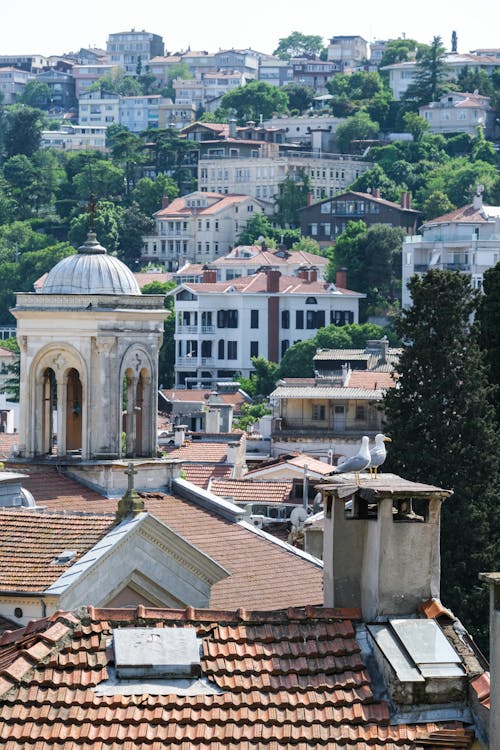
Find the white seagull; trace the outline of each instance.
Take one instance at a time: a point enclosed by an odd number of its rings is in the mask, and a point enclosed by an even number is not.
[[[375,436],[375,446],[370,451],[370,462],[369,467],[371,476],[376,479],[378,469],[385,461],[387,454],[385,444],[387,442],[392,442],[391,439],[383,434],[380,433]]]
[[[356,481],[359,485],[359,473],[368,467],[370,464],[371,459],[369,449],[369,438],[363,435],[360,449],[357,454],[345,460],[334,469],[332,473],[341,473],[354,472],[356,476]]]

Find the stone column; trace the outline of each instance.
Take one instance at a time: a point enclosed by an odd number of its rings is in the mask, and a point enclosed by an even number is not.
[[[152,397],[156,395],[152,393],[152,380],[150,376],[142,376],[143,387],[142,422],[142,454],[146,456],[153,456],[155,445],[153,433],[152,434],[154,420],[153,419],[153,409],[155,409],[155,404]]]
[[[62,375],[57,372],[57,456],[64,456],[66,453],[66,431],[67,409],[67,374]]]
[[[136,449],[136,398],[137,378],[126,373],[127,389],[127,401],[126,424],[126,456],[130,457],[135,455]]]
[[[88,398],[88,404],[87,408],[90,437],[90,455],[99,454],[114,454],[118,456],[120,451],[122,427],[121,422],[121,389],[115,361],[116,349],[116,338],[111,335],[93,340],[92,371],[90,381],[92,385],[87,388]]]

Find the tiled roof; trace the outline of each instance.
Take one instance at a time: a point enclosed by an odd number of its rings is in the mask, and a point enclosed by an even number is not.
[[[168,446],[164,449],[168,454],[169,458],[202,463],[213,462],[225,462],[227,457],[227,444],[222,442],[213,442],[197,441],[195,442],[189,442],[180,447],[172,447]]]
[[[141,289],[147,284],[155,282],[159,282],[163,283],[171,281],[173,277],[173,272],[139,272],[133,274],[138,284]]]
[[[186,479],[201,488],[206,489],[213,478],[223,478],[231,476],[232,468],[231,466],[224,464],[198,464],[186,463],[183,467],[186,477]]]
[[[475,208],[473,204],[468,204],[468,205],[461,207],[426,222],[422,226],[422,230],[435,224],[446,223],[487,223],[489,219],[487,213],[485,212],[486,206]]]
[[[366,390],[374,389],[375,390],[394,387],[396,383],[390,372],[366,371],[353,370],[350,374],[348,382],[348,388],[360,388]]]
[[[318,604],[323,600],[321,568],[296,554],[289,549],[274,543],[272,539],[235,521],[230,521],[190,500],[172,494],[154,493],[144,493],[145,509],[229,571],[229,576],[211,587],[210,607],[225,609],[239,607],[276,609],[291,606],[302,606],[308,603]],[[108,499],[82,487],[75,481],[65,477],[67,483],[61,488],[63,495],[57,495],[57,484],[53,485],[52,498],[47,497],[42,504],[50,510],[67,510],[98,513],[115,512],[117,505],[117,499]],[[36,480],[35,487],[27,479],[22,482],[37,497],[35,489],[47,485],[46,496],[50,495],[51,484],[57,474],[56,470],[50,467],[40,470],[33,475]],[[23,473],[30,474],[30,469],[22,465]],[[220,468],[230,470],[229,466],[221,464]],[[269,575],[270,569],[274,572],[271,581]],[[188,474],[188,465],[184,468]]]
[[[51,514],[29,510],[17,511],[2,509],[0,513],[0,589],[27,592],[39,592],[44,590],[100,539],[115,522],[114,517],[93,515],[87,516],[64,514]],[[54,562],[63,552],[70,550],[76,551],[75,557],[65,564],[58,564]]]
[[[209,267],[230,266],[240,265],[247,266],[258,266],[294,265],[299,264],[321,266],[326,266],[329,262],[328,258],[320,256],[300,250],[287,252],[285,256],[269,251],[264,251],[260,247],[250,246],[250,251],[254,253],[251,257],[243,257],[239,255],[239,251],[243,254],[247,246],[239,246],[231,251],[229,256],[219,258],[209,263]]]
[[[384,392],[382,388],[349,387],[326,385],[319,385],[310,387],[284,386],[278,386],[272,393],[270,397],[280,399],[307,399],[364,400],[380,400],[383,396]]]
[[[355,197],[398,210],[405,213],[419,214],[420,212],[410,208],[406,208],[395,202],[373,195],[374,194],[355,191],[349,191],[337,195],[333,198],[329,198],[323,199],[312,205],[316,206],[333,201],[334,203],[340,200],[344,200],[348,197]],[[308,210],[311,206],[307,206],[299,210],[304,211]]]
[[[20,640],[6,644],[9,652],[0,675],[0,699],[2,704],[0,730],[4,750],[98,750],[138,748],[193,750],[268,750],[321,748],[355,750],[421,750],[425,747],[469,748],[475,735],[458,723],[389,724],[389,704],[374,698],[370,678],[356,640],[352,619],[357,611],[311,608],[272,613],[240,611],[187,610],[153,610],[140,607],[135,610],[101,610],[90,608],[77,614],[61,613],[36,624],[36,632],[28,633],[26,627],[13,636]],[[201,673],[215,690],[212,694],[177,695],[173,693],[160,695],[149,686],[138,684],[135,695],[106,691],[106,682],[115,663],[112,639],[116,627],[194,628],[201,643]]]
[[[220,294],[235,289],[242,294],[267,293],[267,273],[261,272],[245,277],[240,277],[231,281],[210,283],[184,283],[184,286],[194,293],[207,293]],[[286,294],[318,295],[363,297],[363,294],[345,289],[341,289],[327,282],[319,281],[308,281],[295,276],[281,274],[279,278],[279,293]]]
[[[189,216],[194,215],[195,210],[197,216],[204,216],[210,214],[216,213],[232,205],[240,203],[249,199],[249,196],[244,195],[209,193],[203,193],[204,198],[217,198],[216,202],[211,205],[197,207],[195,208],[186,205],[186,197],[175,198],[167,207],[162,209],[155,213],[155,217],[159,219],[166,219],[176,216]]]
[[[250,471],[244,476],[254,480],[255,477],[264,476],[268,473],[275,473],[276,470],[282,467],[292,466],[302,470],[306,465],[309,471],[315,474],[327,476],[332,472],[334,467],[327,463],[314,458],[304,453],[301,453],[294,456],[288,456],[282,460],[271,462]]]
[[[269,502],[287,503],[296,502],[292,496],[293,486],[293,481],[266,482],[260,481],[250,481],[231,479],[213,479],[210,483],[209,488],[211,492],[220,497],[230,499],[234,502],[254,502],[271,503]]]
[[[8,349],[0,346],[0,357],[14,357],[15,355],[15,353]]]
[[[207,403],[207,398],[212,391],[209,389],[165,389],[161,391],[163,395],[167,400],[172,402],[177,401],[205,404]],[[234,411],[235,415],[240,409],[242,404],[247,400],[240,390],[231,393],[219,392],[218,397],[223,404],[231,404],[235,407]]]

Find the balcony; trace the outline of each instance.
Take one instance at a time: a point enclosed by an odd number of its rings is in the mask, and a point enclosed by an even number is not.
[[[350,419],[341,419],[328,422],[303,418],[304,419],[290,419],[277,417],[273,419],[272,428],[272,435],[276,438],[290,438],[302,436],[313,437],[317,436],[323,438],[336,435],[352,436],[359,435],[374,435],[381,431],[381,418],[375,418],[362,420]]]
[[[216,331],[215,325],[202,325],[201,330],[202,334],[214,334]]]
[[[181,334],[197,334],[198,332],[198,326],[196,325],[185,325],[179,324],[181,325],[177,325],[176,333]]]

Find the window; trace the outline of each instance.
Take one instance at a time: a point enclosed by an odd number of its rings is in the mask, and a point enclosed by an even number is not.
[[[236,360],[237,358],[237,341],[228,341],[227,344],[227,359],[230,360]]]
[[[218,310],[217,313],[217,328],[238,328],[238,310]]]
[[[212,356],[212,342],[210,341],[202,341],[201,346],[201,354],[202,358],[211,358]]]
[[[281,315],[281,327],[284,329],[288,329],[290,326],[290,312],[287,310],[282,310]]]
[[[295,325],[296,329],[303,329],[304,327],[304,311],[302,310],[297,310],[296,312],[296,316]]]
[[[285,339],[281,341],[281,356],[282,358],[289,347],[290,345],[288,340]]]
[[[315,311],[309,309],[306,313],[306,329],[316,329],[325,326],[325,311],[323,310]]]
[[[259,355],[259,342],[257,341],[251,341],[250,344],[250,357],[258,357]]]
[[[365,405],[357,405],[355,411],[355,419],[357,420],[364,421],[366,418],[366,412]]]
[[[257,329],[259,326],[259,310],[252,309],[251,312],[250,316],[251,320],[250,323],[250,327],[253,329]]]
[[[225,359],[225,342],[222,338],[218,342],[218,359],[221,360]]]
[[[330,323],[340,326],[353,323],[354,321],[354,313],[351,311],[342,311],[336,310],[334,311],[330,311]]]
[[[305,304],[317,304],[317,299],[314,297],[307,297],[305,301]]]
[[[312,419],[316,421],[324,421],[326,413],[325,405],[317,404],[312,404]]]

